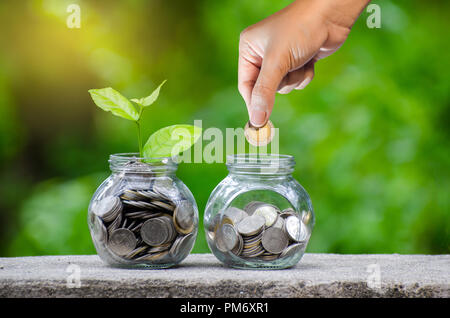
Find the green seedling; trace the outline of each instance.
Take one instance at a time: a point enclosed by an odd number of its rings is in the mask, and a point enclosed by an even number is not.
[[[144,146],[142,145],[141,120],[144,110],[155,102],[158,98],[161,88],[166,81],[163,81],[149,96],[141,98],[134,98],[130,100],[117,91],[110,87],[98,89],[91,89],[88,91],[96,105],[105,111],[109,111],[114,115],[135,122],[137,126],[138,136],[139,152],[141,157],[149,158],[170,157],[175,156],[190,148],[201,136],[202,128],[194,126],[181,124],[165,127],[153,133],[148,139]]]

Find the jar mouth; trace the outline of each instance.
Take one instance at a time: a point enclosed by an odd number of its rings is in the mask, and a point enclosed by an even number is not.
[[[257,154],[248,153],[244,154],[227,155],[227,166],[230,172],[235,172],[247,174],[262,174],[271,175],[269,174],[277,175],[290,174],[293,172],[295,165],[295,159],[292,155],[274,154]]]
[[[142,172],[169,172],[176,171],[178,164],[178,157],[141,157],[139,153],[119,153],[115,154],[110,154],[109,161],[110,167],[112,171]]]

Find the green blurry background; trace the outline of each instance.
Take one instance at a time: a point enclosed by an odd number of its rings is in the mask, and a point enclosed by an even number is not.
[[[129,98],[146,96],[164,79],[168,79],[157,103],[143,116],[147,134],[161,127],[177,123],[193,124],[194,119],[203,119],[203,127],[242,127],[248,119],[245,105],[237,90],[237,64],[239,32],[245,28],[287,5],[290,1],[256,0],[176,0],[82,1],[45,0],[25,1],[1,0],[0,8],[0,256],[95,253],[86,224],[87,205],[94,190],[109,173],[108,155],[112,153],[136,151],[136,130],[132,123],[107,114],[94,105],[86,91],[90,88],[112,86]],[[295,176],[310,194],[316,212],[316,225],[307,252],[366,253],[449,253],[450,123],[448,14],[450,6],[448,1],[381,1],[382,29],[370,29],[365,25],[370,13],[363,12],[344,46],[334,55],[316,64],[316,77],[306,90],[278,96],[271,120],[280,130],[280,153],[295,155],[297,163]],[[180,164],[178,175],[194,193],[202,218],[205,205],[211,191],[227,175],[225,164]],[[70,29],[66,27],[67,5],[77,2],[81,8],[81,29]],[[208,253],[202,226],[193,252]]]

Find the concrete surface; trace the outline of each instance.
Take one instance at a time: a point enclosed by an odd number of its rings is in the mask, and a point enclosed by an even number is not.
[[[192,254],[177,267],[163,270],[110,268],[103,264],[97,255],[81,256],[56,256],[5,258],[0,258],[0,297],[450,297],[450,255],[359,255],[313,254],[306,254],[297,266],[284,270],[238,270],[225,267],[211,254]]]

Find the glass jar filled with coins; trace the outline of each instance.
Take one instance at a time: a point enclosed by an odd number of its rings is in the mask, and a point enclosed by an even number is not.
[[[194,244],[198,229],[198,209],[193,195],[181,180],[177,178],[175,173],[178,165],[173,157],[150,159],[138,158],[137,154],[118,154],[110,156],[110,166],[112,173],[97,189],[91,200],[88,211],[88,223],[92,239],[98,254],[103,261],[112,266],[127,267],[139,267],[166,268],[180,263],[190,252]]]
[[[226,157],[229,174],[213,191],[207,203],[204,218],[204,225],[208,244],[211,251],[220,261],[229,266],[239,268],[251,268],[274,269],[288,268],[298,263],[305,251],[314,225],[314,216],[312,204],[309,196],[302,186],[292,176],[295,164],[294,157],[286,155],[267,155],[240,154]]]

